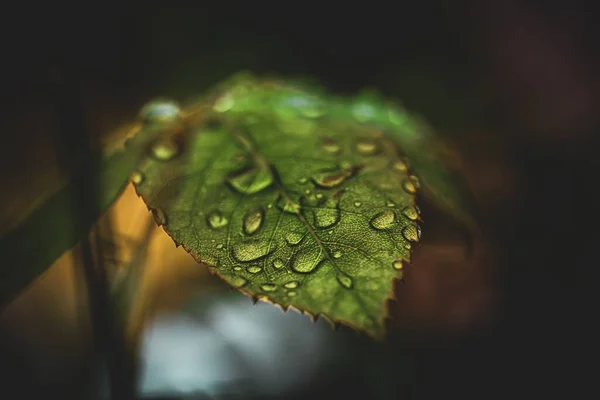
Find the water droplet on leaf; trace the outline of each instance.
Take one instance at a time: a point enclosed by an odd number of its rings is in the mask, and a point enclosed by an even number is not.
[[[274,284],[265,284],[261,286],[261,289],[266,292],[272,292],[276,290],[277,288],[278,287]]]
[[[297,245],[301,242],[304,237],[304,234],[297,232],[291,231],[293,232],[290,232],[286,233],[285,239],[288,244],[293,245],[291,246]]]
[[[308,182],[308,179],[303,177],[303,178],[298,179],[298,181],[300,184],[304,184]]]
[[[338,251],[336,251],[333,253],[333,257],[337,259],[342,257],[342,252]]]
[[[404,267],[403,261],[401,260],[395,260],[392,264],[393,268],[397,270],[402,270]]]
[[[275,247],[272,243],[269,246],[269,242],[260,240],[258,241],[249,241],[245,242],[237,243],[233,246],[233,256],[237,261],[242,262],[247,262],[256,260],[266,256],[273,251]]]
[[[285,265],[285,263],[280,259],[275,259],[273,262],[273,267],[277,269],[280,269],[284,267]]]
[[[236,271],[241,271],[242,269],[242,267],[240,266],[235,266],[233,269]]]
[[[277,200],[276,203],[277,208],[286,213],[293,214],[299,214],[301,209],[300,205],[295,202],[292,200],[283,196],[284,195],[280,195]]]
[[[244,286],[249,282],[244,278],[239,276],[235,276],[230,278],[230,282],[232,286],[239,288]]]
[[[363,139],[359,140],[356,144],[356,149],[359,154],[365,156],[370,156],[375,155],[378,151],[378,147],[377,143],[371,140]]]
[[[144,175],[139,171],[135,171],[131,174],[130,178],[133,183],[137,185],[140,185],[143,181],[144,179]]]
[[[354,204],[356,207],[360,207],[362,203],[359,201],[355,201]]]
[[[259,209],[248,212],[243,219],[243,228],[244,232],[248,235],[252,235],[258,231],[261,227],[263,223],[264,217],[264,213],[262,209]]]
[[[395,213],[389,209],[384,211],[377,214],[371,219],[370,223],[373,228],[380,230],[385,230],[390,228],[394,225],[395,219]]]
[[[220,211],[214,210],[207,215],[207,222],[210,227],[214,229],[219,229],[225,227],[228,223],[229,222],[227,218]]]
[[[386,203],[388,207],[394,207],[396,206],[394,202],[390,201],[386,201],[388,202]]]
[[[230,110],[235,104],[234,98],[233,97],[230,93],[226,93],[218,99],[217,100],[213,106],[213,110],[217,112],[225,112]]]
[[[412,206],[408,206],[403,209],[402,214],[407,218],[412,221],[416,221],[419,217],[419,214],[416,208]]]
[[[342,286],[347,289],[349,289],[353,288],[353,279],[347,275],[339,273],[336,276],[336,277],[341,286]]]
[[[408,169],[408,168],[405,162],[401,160],[397,160],[399,161],[394,162],[393,167],[394,170],[401,173],[405,173]]]
[[[323,188],[330,188],[335,187],[340,185],[354,174],[354,168],[348,168],[337,171],[326,170],[318,172],[312,179],[315,184],[316,185]]]
[[[315,270],[319,264],[322,260],[322,251],[317,247],[307,249],[296,254],[292,261],[291,267],[295,272],[302,273],[309,273]]]
[[[174,158],[178,154],[179,150],[179,146],[173,140],[163,139],[154,144],[152,148],[152,156],[156,159],[160,161],[168,161]]]
[[[410,242],[415,242],[419,241],[420,237],[420,230],[418,226],[414,224],[409,224],[403,228],[402,233],[405,239]]]
[[[224,245],[222,244],[217,244],[216,247],[216,249],[223,249]]]
[[[284,284],[284,287],[290,289],[294,289],[298,287],[299,285],[299,281],[291,281]]]
[[[402,182],[402,186],[405,191],[410,194],[415,194],[417,189],[413,182],[411,180],[407,179],[406,179]]]
[[[228,177],[227,181],[232,188],[238,192],[244,194],[254,194],[266,189],[273,184],[273,178],[271,172],[265,168],[254,167],[252,168],[248,168],[235,172]]]
[[[291,291],[287,293],[287,296],[291,297],[295,297],[297,294],[296,292],[292,291]]]
[[[325,139],[322,143],[322,148],[327,152],[332,154],[336,154],[340,151],[340,147],[338,143],[335,140],[331,139]]]
[[[256,274],[261,272],[262,271],[262,267],[258,266],[250,266],[246,268],[247,272],[248,272],[252,274]]]

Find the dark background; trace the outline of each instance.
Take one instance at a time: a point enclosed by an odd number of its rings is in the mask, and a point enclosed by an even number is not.
[[[387,95],[400,98],[408,108],[424,116],[449,139],[454,140],[465,155],[468,176],[476,176],[478,165],[488,159],[500,160],[512,190],[501,191],[503,184],[485,186],[498,176],[471,178],[482,204],[487,241],[494,250],[494,286],[499,294],[494,319],[487,325],[458,334],[416,338],[402,329],[392,335],[391,341],[414,360],[411,380],[398,390],[399,398],[496,398],[561,394],[572,399],[582,397],[591,383],[591,322],[596,316],[595,285],[590,273],[599,266],[595,256],[598,170],[598,80],[597,27],[591,1],[512,1],[353,3],[278,3],[268,4],[199,2],[195,8],[178,8],[165,1],[157,5],[130,6],[99,3],[76,7],[13,11],[4,15],[1,86],[3,106],[2,173],[10,173],[35,162],[28,153],[38,138],[56,129],[28,131],[24,122],[50,101],[49,92],[57,75],[77,83],[90,132],[95,135],[133,115],[150,96],[164,94],[183,99],[239,70],[315,77],[334,92],[348,93],[373,85]],[[18,349],[13,358],[3,349],[3,363],[10,373],[2,378],[35,388],[35,378],[18,365]],[[307,388],[302,397],[325,389]],[[368,399],[368,393],[353,392]]]

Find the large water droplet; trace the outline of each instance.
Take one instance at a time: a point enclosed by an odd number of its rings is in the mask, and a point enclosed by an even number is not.
[[[254,265],[256,266],[250,266],[246,268],[247,272],[251,273],[252,274],[256,274],[261,272],[262,271],[262,267],[258,266]]]
[[[292,231],[287,233],[286,232],[285,238],[286,242],[291,245],[293,246],[297,245],[301,242],[304,237],[304,234],[297,232]]]
[[[313,210],[314,224],[317,229],[324,229],[332,227],[339,223],[341,218],[341,213],[338,207],[334,208],[321,208]]]
[[[233,95],[229,93],[227,93],[217,99],[213,106],[213,110],[217,112],[224,112],[228,111],[233,108],[234,104],[235,106],[235,101]]]
[[[144,105],[140,113],[141,118],[145,122],[170,122],[178,119],[181,111],[179,105],[174,101],[166,99],[156,99]]]
[[[291,267],[295,272],[302,273],[309,273],[315,270],[319,264],[322,260],[322,252],[319,248],[316,247],[307,249],[296,254],[292,261]]]
[[[380,230],[385,230],[390,228],[394,225],[395,221],[395,213],[389,209],[384,211],[377,214],[371,219],[370,223],[373,228]]]
[[[210,227],[214,229],[219,229],[225,227],[228,223],[229,222],[227,218],[220,211],[214,210],[207,215],[207,222]]]
[[[254,194],[266,189],[273,184],[273,178],[271,172],[265,168],[254,167],[252,168],[248,168],[235,172],[228,177],[227,181],[232,188],[238,192],[245,194]]]
[[[256,260],[266,256],[274,250],[275,246],[267,241],[257,240],[259,241],[249,241],[245,242],[237,243],[233,246],[233,256],[237,261],[242,262],[247,262]]]
[[[392,168],[396,171],[401,173],[405,173],[408,169],[408,168],[405,162],[401,160],[397,160],[399,161],[394,162],[392,166]]]
[[[342,257],[342,252],[338,251],[336,251],[333,253],[333,257],[337,259]]]
[[[266,292],[271,292],[276,291],[277,287],[275,284],[265,284],[260,287],[261,289],[262,290]]]
[[[284,287],[288,289],[294,289],[298,287],[299,285],[299,281],[291,281],[284,284]]]
[[[233,269],[236,271],[241,271],[242,269],[242,267],[240,266],[235,266]]]
[[[239,288],[245,286],[248,282],[246,279],[240,276],[235,276],[230,278],[230,282],[232,286]]]
[[[327,138],[322,143],[322,148],[328,153],[333,154],[337,154],[340,150],[340,146],[335,140]]]
[[[252,235],[258,231],[261,227],[263,223],[264,217],[264,213],[262,209],[259,209],[248,212],[243,219],[243,228],[244,232],[248,235]]]
[[[353,280],[350,276],[340,273],[339,272],[336,276],[337,280],[343,288],[349,289],[353,288]]]
[[[393,201],[389,201],[389,199],[386,204],[389,207],[395,207],[396,205]]]
[[[417,190],[417,189],[413,182],[409,179],[405,179],[402,183],[402,186],[405,191],[410,194],[415,194]]]
[[[335,187],[341,185],[344,181],[353,176],[355,172],[355,168],[348,168],[344,169],[335,171],[327,170],[321,171],[315,174],[315,175],[312,179],[315,184],[316,185],[323,188],[330,188]]]
[[[413,175],[411,175],[410,174],[409,179],[418,190],[420,187],[420,182],[417,176]]]
[[[406,226],[402,229],[402,234],[407,241],[411,242],[415,242],[419,241],[420,237],[420,231],[419,227],[415,224],[410,224]]]
[[[154,216],[156,222],[160,225],[166,225],[167,223],[167,218],[163,210],[159,209],[153,209],[152,212]]]
[[[276,203],[277,208],[286,213],[293,214],[299,214],[301,209],[300,205],[291,199],[282,195],[280,195],[277,200]]]
[[[224,245],[222,244],[217,244],[215,247],[220,250],[224,248]]]
[[[363,204],[359,201],[355,201],[354,204],[355,207],[359,207]]]
[[[280,259],[275,259],[273,262],[273,267],[277,269],[280,269],[284,267],[285,265],[284,261]]]
[[[402,270],[404,267],[403,260],[395,260],[392,264],[393,268],[397,270]]]
[[[412,206],[407,206],[402,210],[402,214],[407,218],[412,221],[416,221],[419,217],[419,214],[416,208]]]
[[[131,181],[136,185],[140,185],[142,183],[144,179],[144,175],[139,171],[134,171],[130,176]]]
[[[152,156],[156,159],[160,161],[168,161],[172,159],[177,155],[179,151],[179,147],[175,141],[167,139],[164,139],[159,141],[153,145],[151,150],[152,152]]]
[[[365,156],[370,156],[375,155],[378,151],[379,149],[377,144],[375,141],[368,139],[360,139],[356,144],[356,149],[359,154]]]

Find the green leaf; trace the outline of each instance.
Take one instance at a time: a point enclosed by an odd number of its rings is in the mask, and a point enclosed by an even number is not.
[[[0,280],[0,305],[4,306],[37,277],[49,268],[54,261],[64,252],[72,247],[86,234],[99,215],[86,217],[74,212],[73,201],[76,188],[74,182],[86,182],[82,179],[72,179],[66,182],[29,214],[13,229],[0,238],[0,258],[3,262]],[[130,174],[148,149],[148,145],[154,141],[158,135],[173,129],[177,122],[171,118],[174,110],[172,102],[150,102],[143,112],[144,124],[134,129],[135,135],[127,140],[126,145],[110,151],[104,150],[98,173],[99,190],[98,207],[101,214],[115,201],[126,186]]]
[[[388,110],[365,104],[356,105],[328,97],[297,84],[284,84],[278,81],[257,81],[247,77],[220,86],[201,103],[190,108],[196,111],[197,117],[186,131],[174,136],[167,136],[154,144],[152,155],[140,163],[136,189],[153,212],[156,220],[176,242],[231,285],[254,297],[269,300],[286,308],[292,306],[313,315],[323,315],[335,322],[341,322],[379,338],[383,335],[387,300],[393,296],[393,279],[402,277],[402,269],[410,260],[410,251],[420,237],[419,214],[415,202],[417,180],[410,172],[400,148],[384,134],[377,118]]]

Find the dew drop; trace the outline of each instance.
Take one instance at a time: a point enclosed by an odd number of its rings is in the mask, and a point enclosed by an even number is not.
[[[237,243],[233,246],[233,256],[237,261],[242,262],[247,262],[256,260],[266,256],[274,250],[275,246],[266,241],[262,241],[252,241]]]
[[[159,209],[153,209],[152,212],[156,221],[158,225],[166,225],[167,223],[167,218],[163,210]]]
[[[223,249],[224,245],[222,244],[217,244],[216,247],[216,249],[220,249],[219,250]]]
[[[365,156],[369,156],[374,155],[378,152],[378,148],[377,143],[371,140],[366,140],[365,139],[358,141],[356,144],[356,149],[359,154]]]
[[[299,285],[299,281],[291,281],[284,284],[284,287],[288,289],[294,289],[298,287]]]
[[[318,199],[322,199],[323,198],[323,194],[322,193],[318,193],[314,196]]]
[[[341,213],[338,207],[334,208],[321,208],[313,210],[314,224],[317,229],[324,229],[332,227],[339,223],[341,218]]]
[[[350,277],[346,275],[339,273],[336,276],[337,280],[340,284],[342,286],[347,289],[349,289],[353,288],[353,279]]]
[[[397,270],[402,270],[404,267],[403,261],[401,260],[395,260],[392,264],[393,268]]]
[[[312,179],[315,184],[316,185],[323,188],[330,188],[335,187],[340,185],[349,178],[352,177],[355,172],[355,168],[348,168],[337,171],[326,170],[318,172]]]
[[[275,259],[273,262],[273,267],[277,269],[280,269],[284,267],[285,265],[285,263],[280,259]]]
[[[340,147],[338,143],[335,141],[331,139],[325,139],[322,144],[322,147],[327,153],[336,154],[340,151]]]
[[[287,296],[291,297],[295,297],[297,294],[296,292],[292,291],[291,291],[287,293]]]
[[[394,162],[393,166],[392,166],[394,170],[401,173],[405,173],[408,169],[408,168],[405,162],[401,160],[397,160],[399,161]]]
[[[170,122],[178,119],[181,111],[179,105],[174,101],[166,99],[156,99],[143,106],[140,115],[143,121],[152,123],[155,122]]]
[[[415,224],[410,224],[406,226],[402,229],[402,234],[407,241],[412,242],[418,242],[420,238],[420,231],[419,227]]]
[[[144,179],[144,175],[139,171],[135,171],[131,174],[130,178],[132,182],[136,185],[140,185],[143,181]]]
[[[411,175],[410,177],[409,175],[409,179],[418,190],[420,187],[420,183],[419,179],[415,175]]]
[[[341,258],[342,256],[342,252],[338,251],[336,251],[333,253],[333,257],[337,259]]]
[[[236,191],[243,194],[254,194],[266,189],[273,184],[273,177],[271,173],[268,169],[255,167],[257,168],[248,168],[232,173],[227,179],[228,184]]]
[[[258,266],[250,266],[246,268],[247,272],[248,272],[252,274],[256,274],[261,272],[262,271],[262,267]]]
[[[304,184],[308,182],[308,179],[303,177],[303,178],[298,179],[298,181],[300,184]]]
[[[354,204],[355,207],[360,207],[362,203],[359,201],[355,201]]]
[[[214,229],[219,229],[225,227],[228,223],[229,222],[227,218],[220,211],[214,210],[207,215],[207,222],[210,227]]]
[[[291,264],[291,268],[296,272],[301,273],[310,273],[316,269],[319,264],[322,260],[322,251],[318,248],[310,248],[296,254]]]
[[[244,286],[249,282],[244,278],[239,276],[235,276],[229,279],[232,286],[239,288]]]
[[[168,161],[174,158],[178,154],[179,150],[178,144],[171,140],[164,139],[159,141],[152,146],[152,156],[156,159],[163,162]]]
[[[396,205],[395,203],[391,201],[387,201],[386,205],[389,207],[395,207]]]
[[[297,232],[292,231],[287,233],[286,234],[285,239],[288,244],[293,246],[297,245],[301,242],[304,237],[304,234]]]
[[[418,211],[415,207],[411,206],[407,206],[402,210],[402,214],[407,218],[412,221],[416,221],[419,217],[419,215]]]
[[[229,93],[222,95],[215,103],[214,102],[213,109],[214,111],[223,113],[232,109],[235,104],[235,102],[233,96]]]
[[[233,269],[236,271],[241,271],[242,269],[242,267],[240,266],[235,266]]]
[[[243,227],[244,233],[248,235],[252,235],[256,233],[261,227],[263,223],[264,217],[264,213],[262,209],[259,209],[248,212],[243,219]]]
[[[309,195],[313,192],[309,189],[306,189],[305,192],[306,195]]]
[[[261,289],[262,290],[266,292],[271,292],[276,291],[277,287],[275,284],[265,284],[260,287]]]
[[[402,186],[405,191],[410,194],[415,194],[417,190],[416,186],[414,184],[411,180],[407,179],[406,179],[402,182]]]
[[[299,214],[301,209],[300,205],[295,202],[289,198],[280,195],[277,200],[276,203],[277,208],[286,213],[291,214]]]
[[[380,230],[384,230],[388,229],[392,227],[395,221],[395,213],[389,209],[384,211],[377,214],[371,219],[370,223],[373,228]]]

